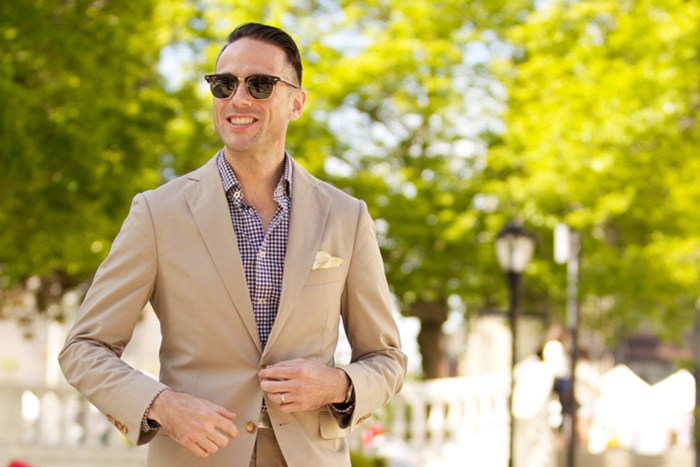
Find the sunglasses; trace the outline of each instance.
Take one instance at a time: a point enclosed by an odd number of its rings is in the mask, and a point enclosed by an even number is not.
[[[296,89],[300,87],[291,82],[275,76],[263,75],[252,75],[245,78],[236,77],[230,74],[211,74],[204,77],[209,84],[212,93],[216,98],[226,99],[235,94],[239,80],[245,81],[247,91],[251,97],[257,100],[266,100],[270,98],[274,91],[275,85],[279,82],[290,85]]]

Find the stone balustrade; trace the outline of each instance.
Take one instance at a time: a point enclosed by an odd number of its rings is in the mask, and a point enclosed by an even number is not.
[[[509,435],[509,417],[508,397],[510,389],[509,374],[453,378],[407,383],[400,394],[396,395],[380,417],[390,437],[405,446],[404,453],[409,453],[415,466],[425,467],[475,466],[506,467],[508,463]],[[43,467],[138,467],[146,465],[146,448],[133,446],[90,404],[71,388],[22,387],[3,384],[0,388],[0,466],[8,465],[12,458]],[[548,467],[552,465],[553,442],[550,429],[541,417],[528,421],[517,420],[516,454],[516,467]],[[357,429],[349,439],[354,448],[360,448]]]
[[[72,388],[25,387],[3,384],[0,389],[0,466],[8,465],[12,459],[44,467],[93,467],[97,466],[122,467],[138,467],[146,465],[146,447],[136,448],[91,405]]]
[[[496,467],[507,465],[509,444],[509,416],[508,397],[510,389],[510,380],[507,374],[438,379],[407,384],[399,394],[395,396],[388,410],[391,435],[404,440],[417,460],[416,465],[424,466],[439,465],[465,465],[465,459],[469,459],[468,465],[486,465]]]

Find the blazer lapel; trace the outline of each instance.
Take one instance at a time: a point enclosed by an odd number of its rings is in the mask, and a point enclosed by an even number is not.
[[[228,205],[216,163],[218,154],[198,170],[188,176],[194,182],[184,190],[184,194],[196,223],[211,256],[232,300],[257,348],[261,351],[261,345],[240,254],[237,243]]]
[[[294,304],[306,281],[321,243],[330,207],[330,198],[315,189],[319,182],[293,160],[292,197],[289,231],[285,259],[283,281],[280,301],[276,318],[267,343],[264,353],[273,345],[276,338],[280,333],[293,308]]]

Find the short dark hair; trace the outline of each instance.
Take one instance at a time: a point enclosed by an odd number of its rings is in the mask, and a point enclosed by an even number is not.
[[[246,37],[268,43],[277,46],[283,50],[289,63],[295,71],[300,87],[302,80],[302,66],[300,53],[296,44],[290,35],[281,29],[271,26],[258,23],[245,23],[238,26],[235,30],[231,32],[228,38],[228,42],[220,51],[219,58],[229,44]]]

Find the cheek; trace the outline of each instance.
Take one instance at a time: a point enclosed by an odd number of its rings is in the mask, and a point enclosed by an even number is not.
[[[213,111],[214,118],[220,118],[220,115],[223,108],[223,106],[218,99],[214,99],[212,107]]]
[[[217,105],[216,101],[215,101],[213,106],[213,110],[212,114],[213,122],[215,126],[219,126],[226,122],[225,121],[223,114],[223,106],[220,104]]]

